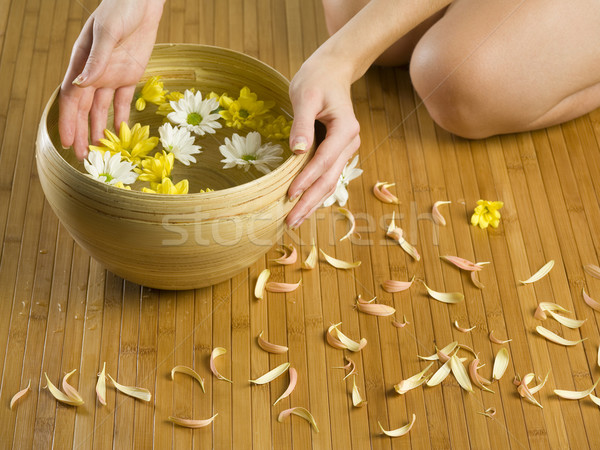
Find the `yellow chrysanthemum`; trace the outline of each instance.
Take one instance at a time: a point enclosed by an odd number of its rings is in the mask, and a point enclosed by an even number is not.
[[[207,188],[205,189],[201,189],[199,192],[199,193],[203,193],[214,192],[214,189]]]
[[[476,209],[475,207],[474,213],[471,218],[471,224],[474,226],[478,226],[483,229],[486,229],[490,224],[494,229],[498,227],[501,216],[499,211],[503,206],[503,202],[499,201],[494,201],[478,200]]]
[[[166,92],[164,89],[164,85],[162,81],[160,81],[160,76],[154,76],[149,78],[143,87],[135,104],[136,109],[140,111],[144,110],[147,102],[159,105],[165,102],[165,96]]]
[[[173,168],[174,160],[174,154],[163,151],[162,154],[157,152],[153,158],[146,158],[141,161],[141,169],[138,168],[134,169],[139,175],[138,179],[142,181],[148,181],[152,183],[158,183],[169,177]]]
[[[258,100],[256,94],[251,92],[247,86],[240,90],[240,94],[237,100],[225,96],[221,96],[220,100],[223,110],[219,112],[225,120],[227,126],[239,129],[246,127],[257,130],[263,125],[264,120],[275,103],[271,101],[267,102]]]
[[[212,99],[212,98],[216,99],[219,103],[220,110],[223,109],[227,108],[226,104],[227,105],[234,101],[234,99],[230,97],[229,97],[227,93],[225,93],[221,95],[216,94],[215,92],[210,92],[207,97],[208,99]]]
[[[106,139],[100,139],[101,146],[89,146],[90,151],[96,150],[102,152],[109,151],[113,154],[117,153],[121,153],[122,158],[139,167],[142,158],[146,157],[150,151],[155,148],[159,141],[158,137],[149,137],[149,126],[142,127],[138,122],[130,129],[126,123],[122,122],[120,128],[119,137],[107,129],[104,132]]]
[[[124,185],[123,182],[120,181],[116,183],[113,186],[123,189],[127,190],[131,190],[131,187],[127,185]]]
[[[289,138],[292,122],[291,120],[287,120],[284,116],[280,115],[276,118],[269,115],[265,119],[262,127],[258,131],[266,138],[272,140],[284,140]]]
[[[165,97],[165,102],[160,104],[158,108],[156,113],[160,115],[166,116],[170,113],[174,111],[170,104],[170,101],[178,101],[184,98],[184,93],[177,91],[172,91],[167,93]]]
[[[142,191],[148,193],[179,195],[187,194],[189,189],[189,183],[187,179],[185,179],[174,185],[170,178],[166,178],[160,183],[152,183],[151,188],[142,188]]]

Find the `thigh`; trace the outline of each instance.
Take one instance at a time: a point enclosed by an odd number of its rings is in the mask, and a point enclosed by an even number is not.
[[[436,79],[429,87],[438,85],[438,93],[444,94],[444,84],[448,84],[452,91],[446,101],[453,96],[463,95],[474,108],[484,105],[487,111],[484,115],[503,121],[500,132],[517,131],[545,126],[573,118],[600,106],[600,1],[594,0],[455,0],[446,13],[421,39],[425,50],[414,58],[437,58],[442,71],[435,74]]]

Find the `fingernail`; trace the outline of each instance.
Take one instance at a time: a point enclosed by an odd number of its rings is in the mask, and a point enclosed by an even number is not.
[[[65,146],[61,144],[62,149],[65,150],[67,150],[71,147],[65,147]]]
[[[72,81],[72,84],[78,86],[82,84],[85,81],[86,77],[83,73],[79,75]]]
[[[307,143],[306,139],[302,137],[301,137],[296,138],[296,139],[292,149],[293,152],[297,154],[303,153],[305,152],[307,147]]]
[[[289,200],[290,202],[293,201],[299,197],[302,193],[302,191],[300,190],[296,192],[291,196],[290,196]]]

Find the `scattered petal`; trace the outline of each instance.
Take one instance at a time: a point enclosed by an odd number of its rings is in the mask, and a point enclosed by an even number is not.
[[[598,406],[600,406],[600,398],[590,393],[589,398]]]
[[[378,303],[372,303],[377,298],[373,298],[370,302],[361,301],[360,296],[356,304],[356,308],[361,312],[371,315],[380,316],[389,316],[395,314],[395,309],[389,305]]]
[[[536,386],[532,387],[528,387],[530,393],[533,394],[537,393],[537,392],[543,388],[547,381],[549,376],[549,373],[547,373],[543,381]],[[534,374],[527,374],[523,381],[528,385],[534,378]]]
[[[314,268],[316,264],[317,258],[317,249],[313,239],[313,242],[311,250],[308,256],[302,265],[302,268],[305,269],[310,270]]]
[[[334,267],[340,269],[352,269],[360,266],[361,261],[349,262],[337,259],[332,257],[328,255],[321,249],[319,249],[321,253],[328,263]]]
[[[534,380],[535,376],[533,373],[527,373],[520,382],[516,383],[518,392],[520,396],[530,403],[542,408],[544,407],[533,397],[533,394],[539,391],[545,384],[548,378],[549,374],[547,374],[543,382],[534,387],[530,388],[528,385]]]
[[[203,392],[205,392],[204,379],[195,371],[191,368],[183,365],[179,365],[174,367],[171,371],[171,379],[174,380],[175,373],[182,373],[187,375],[195,379],[200,385]]]
[[[387,236],[397,242],[398,242],[402,249],[407,253],[414,259],[418,262],[420,259],[420,255],[415,247],[405,240],[403,236],[403,230],[400,228],[395,226],[395,211],[393,214],[391,222],[386,233],[386,237]]]
[[[179,426],[190,428],[201,428],[211,424],[218,413],[215,413],[213,416],[207,419],[198,420],[190,419],[186,419],[169,416],[168,420]]]
[[[570,313],[570,311],[555,303],[547,302],[541,302],[538,306],[534,314],[534,317],[539,320],[545,320],[547,317],[546,312],[551,310],[555,311],[559,311],[565,313]]]
[[[249,382],[260,385],[262,384],[266,384],[272,381],[287,371],[290,366],[289,361],[278,366],[265,374],[254,380],[249,380]]]
[[[427,381],[428,377],[426,374],[434,363],[432,361],[427,367],[420,372],[400,382],[394,386],[395,391],[399,394],[404,394],[409,391],[421,385]]]
[[[593,277],[600,279],[600,267],[597,266],[592,264],[589,264],[584,266],[584,270],[590,275]]]
[[[477,413],[485,416],[489,418],[492,418],[496,413],[497,412],[495,407],[490,407],[483,412],[479,412]]]
[[[96,391],[98,400],[102,405],[106,405],[106,381],[105,368],[106,364],[104,361],[102,371],[98,375],[98,380],[96,386]]]
[[[280,354],[284,353],[288,351],[288,347],[271,343],[262,338],[263,331],[262,330],[258,336],[258,345],[264,350],[270,353]]]
[[[490,262],[474,263],[461,257],[453,256],[440,256],[441,259],[450,263],[454,265],[460,269],[467,271],[478,271],[482,270],[482,266]]]
[[[317,433],[319,430],[315,420],[311,413],[306,409],[302,407],[292,407],[294,408],[287,409],[281,412],[278,417],[278,421],[281,422],[292,414],[296,415],[308,421],[312,426]]]
[[[434,222],[435,223],[439,225],[445,226],[446,225],[446,221],[445,219],[439,210],[439,206],[452,203],[450,202],[452,201],[439,201],[435,202],[432,208],[432,215]]]
[[[268,292],[279,293],[287,293],[292,292],[298,288],[301,284],[301,280],[294,284],[288,283],[274,282],[270,282],[266,283],[266,289]]]
[[[277,251],[284,252],[282,256],[276,259],[272,260],[272,261],[282,265],[289,265],[294,264],[297,260],[297,253],[296,248],[292,245],[287,246],[285,244],[282,249]]]
[[[468,375],[467,371],[462,363],[456,355],[453,355],[449,360],[451,370],[456,379],[461,387],[465,390],[469,392],[473,392],[472,385]]]
[[[450,374],[451,370],[450,363],[450,359],[448,359],[443,365],[439,367],[437,371],[432,375],[426,383],[430,387],[437,386]]]
[[[414,275],[410,281],[404,281],[388,280],[384,281],[382,285],[384,290],[389,293],[395,293],[404,291],[409,289],[412,285],[415,279]]]
[[[265,288],[267,281],[270,276],[271,272],[269,269],[264,269],[259,275],[256,283],[255,290],[255,297],[258,299],[262,299],[264,295]]]
[[[509,354],[507,349],[504,347],[497,352],[494,362],[492,378],[499,381],[504,374],[508,366],[509,362]]]
[[[339,324],[333,325],[328,329],[328,336],[333,337],[333,333],[335,332],[337,338],[336,340],[341,343],[342,347],[341,348],[347,349],[353,352],[357,352],[361,350],[366,346],[367,342],[365,338],[360,339],[360,342],[356,342],[349,338],[338,329],[338,326],[341,325],[341,321]]]
[[[27,387],[17,392],[12,398],[10,402],[10,407],[11,411],[13,409],[15,404],[28,393],[31,389],[31,380],[29,380]]]
[[[54,397],[57,400],[63,403],[74,406],[79,406],[83,404],[83,400],[71,397],[67,395],[58,389],[49,379],[46,373],[44,373],[47,382],[47,386],[50,392]]]
[[[222,347],[215,347],[211,353],[210,362],[210,369],[217,379],[225,381],[232,383],[231,380],[221,375],[217,370],[215,364],[215,359],[218,357],[223,355],[227,353],[226,349]]]
[[[497,338],[493,335],[494,331],[492,329],[489,334],[489,340],[492,342],[500,345],[505,344],[512,341],[512,339],[502,340],[501,340]]]
[[[361,407],[367,404],[367,402],[361,397],[360,393],[356,384],[356,377],[354,377],[353,380],[352,398],[353,406],[356,407]]]
[[[354,361],[347,357],[344,358],[349,362],[344,366],[342,367],[333,367],[337,369],[342,369],[346,370],[350,369],[350,372],[342,379],[345,380],[350,376],[355,373],[356,373],[356,365]]]
[[[407,325],[411,323],[409,322],[408,322],[406,317],[404,314],[403,318],[404,322],[400,322],[396,320],[392,321],[392,325],[395,327],[399,328],[403,328]]]
[[[288,387],[285,391],[273,404],[274,407],[280,400],[281,400],[289,396],[293,391],[294,390],[297,383],[297,370],[292,367],[290,367],[288,373],[289,371],[289,375],[290,381]]]
[[[546,311],[558,322],[567,327],[572,329],[576,329],[580,327],[584,324],[587,319],[581,320],[574,319],[565,317],[550,310]]]
[[[585,303],[593,309],[599,312],[600,312],[600,303],[593,299],[588,295],[586,293],[584,289],[583,290],[583,296]]]
[[[414,424],[416,420],[416,415],[414,414],[413,413],[412,418],[410,423],[400,428],[393,430],[386,431],[382,426],[380,422],[378,422],[378,424],[382,432],[386,435],[390,437],[398,437],[406,435],[411,429]]]
[[[378,182],[373,186],[373,192],[376,198],[385,203],[395,204],[399,204],[399,199],[390,192],[387,188],[393,187],[396,183]]]
[[[118,383],[107,373],[106,375],[111,381],[117,390],[127,395],[147,402],[151,400],[151,393],[147,389],[138,387],[129,386],[125,386]]]
[[[554,260],[551,260],[547,263],[533,275],[528,279],[524,281],[520,281],[520,283],[525,284],[533,283],[539,280],[545,276],[550,272],[554,265]]]
[[[443,348],[439,350],[435,351],[437,352],[432,355],[427,357],[424,357],[417,355],[417,357],[423,360],[432,361],[439,360],[439,354],[440,352],[446,355],[448,355],[454,351],[458,346],[458,342],[454,341]]]
[[[424,285],[429,295],[433,298],[439,301],[444,303],[453,304],[458,303],[464,300],[464,294],[456,292],[454,293],[444,293],[435,291],[430,288],[423,282],[423,286]]]
[[[551,331],[541,326],[537,326],[536,331],[542,336],[551,341],[561,345],[568,346],[573,346],[583,341],[588,338],[585,338],[575,341],[568,340],[562,337],[557,335]]]
[[[75,369],[70,372],[66,374],[63,378],[62,384],[63,390],[68,397],[75,400],[81,404],[85,403],[83,399],[79,393],[73,386],[68,383],[68,379],[72,374],[76,372],[77,369]]]
[[[600,377],[589,389],[582,391],[577,391],[563,390],[555,389],[554,392],[556,395],[562,398],[572,400],[577,400],[582,399],[589,396],[593,392],[600,381]]]
[[[339,207],[338,210],[350,223],[350,228],[346,235],[345,235],[339,240],[342,241],[350,237],[355,234],[356,234],[357,238],[360,239],[360,235],[359,234],[355,232],[356,223],[355,222],[355,218],[354,216],[348,209]]]
[[[485,286],[479,279],[478,273],[477,271],[474,271],[470,272],[470,277],[472,282],[476,287],[480,289],[484,289],[486,287]]]
[[[490,381],[485,379],[479,375],[478,370],[480,368],[479,363],[479,358],[474,358],[469,365],[469,374],[470,378],[474,385],[481,389],[493,393],[495,392],[488,388],[487,389],[487,385],[491,384]]]
[[[471,331],[477,327],[475,326],[473,326],[469,328],[466,328],[460,327],[457,320],[455,320],[454,323],[455,328],[459,331],[465,333],[467,333]]]

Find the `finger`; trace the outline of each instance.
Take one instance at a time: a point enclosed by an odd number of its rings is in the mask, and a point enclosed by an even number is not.
[[[63,148],[68,148],[73,145],[76,128],[77,115],[80,98],[82,93],[80,89],[76,89],[68,84],[66,88],[61,88],[59,95],[59,132],[61,144]]]
[[[78,106],[74,144],[73,144],[76,157],[80,160],[82,160],[88,155],[88,120],[89,114],[94,98],[94,88],[86,88],[82,95]]]
[[[128,123],[131,105],[135,90],[135,86],[127,86],[118,89],[115,91],[114,102],[113,101],[114,109],[114,126],[115,130],[119,131],[121,122]]]
[[[85,87],[89,86],[98,80],[104,73],[108,65],[109,60],[118,40],[107,27],[107,26],[94,18],[91,18],[92,21],[85,33],[92,33],[91,40],[91,46],[87,60],[83,69],[79,75],[73,80],[73,84],[81,87]],[[89,41],[89,34],[86,37],[88,43]]]
[[[304,169],[295,179],[290,186],[288,193],[291,201],[298,197],[307,189],[326,171],[330,170],[331,167],[345,148],[349,147],[354,140],[358,137],[359,126],[353,114],[350,114],[351,120],[336,119],[330,124],[328,124],[328,132],[325,140],[321,143],[314,156]]]
[[[114,90],[107,88],[97,89],[94,95],[94,98],[90,113],[91,125],[91,134],[93,144],[98,144],[103,135],[104,130],[107,124],[107,114],[114,95]]]
[[[311,147],[314,140],[314,127],[316,116],[322,108],[322,101],[317,98],[315,94],[307,93],[303,93],[303,95],[297,96],[290,92],[294,113],[294,118],[290,132],[290,147],[294,153],[299,154],[305,152]]]

